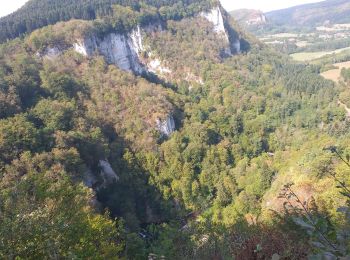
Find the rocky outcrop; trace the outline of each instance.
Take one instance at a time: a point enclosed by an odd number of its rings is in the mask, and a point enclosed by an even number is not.
[[[75,51],[87,57],[92,57],[95,55],[100,55],[104,57],[107,63],[115,65],[124,71],[128,71],[137,75],[150,74],[155,74],[161,78],[167,80],[171,78],[172,68],[166,67],[167,61],[161,60],[158,55],[153,54],[152,46],[145,46],[144,36],[153,34],[161,31],[164,29],[161,22],[156,22],[153,24],[142,27],[138,26],[129,33],[124,33],[112,32],[99,37],[97,34],[90,34],[83,36],[71,43],[66,42],[64,46],[49,47],[45,50],[37,54],[40,58],[54,59],[68,49],[73,47]],[[227,48],[222,49],[224,57],[230,56],[236,53],[240,53],[241,49],[239,36],[234,33],[232,38],[232,29],[227,26],[226,18],[220,6],[217,6],[209,11],[200,13],[198,16],[203,17],[213,24],[213,30],[217,33],[220,38],[218,40],[227,42]]]
[[[234,53],[238,53],[237,54],[241,53],[241,44],[239,39],[235,39],[237,40],[232,44],[233,50],[234,48]]]
[[[123,70],[133,72],[137,74],[142,74],[145,70],[139,59],[139,53],[143,50],[143,46],[141,32],[139,27],[133,31],[129,34],[123,35],[125,34],[112,33],[108,34],[101,39],[95,36],[83,39],[78,40],[78,42],[74,44],[74,49],[79,53],[83,55],[88,57],[92,56],[97,53],[105,57],[106,61],[111,64],[114,64]]]
[[[172,72],[169,68],[163,66],[161,61],[157,57],[152,58],[152,52],[148,52],[149,59],[145,62],[141,62],[141,54],[145,49],[142,35],[148,33],[153,33],[151,32],[162,30],[160,25],[150,25],[141,29],[139,26],[130,33],[126,34],[111,33],[100,39],[95,36],[91,36],[84,39],[81,39],[74,43],[74,49],[79,53],[87,57],[91,57],[95,54],[99,54],[105,57],[106,61],[117,66],[123,70],[132,72],[138,75],[145,73],[153,73],[159,75],[168,74]]]
[[[57,47],[47,47],[44,51],[40,52],[38,51],[36,54],[37,57],[39,58],[50,59],[50,60],[55,58],[61,54],[62,54],[62,51]]]
[[[219,6],[214,8],[211,11],[207,12],[203,12],[202,11],[201,16],[205,18],[210,22],[213,23],[215,32],[219,33],[223,33],[226,34],[225,24],[224,23],[224,19],[221,11]]]
[[[233,11],[230,13],[235,20],[239,22],[242,26],[246,27],[246,26],[250,27],[251,26],[258,26],[258,27],[266,25],[268,21],[265,15],[262,11],[258,10],[248,9],[240,9]]]
[[[53,59],[63,53],[64,51],[72,46],[75,51],[87,57],[92,57],[95,55],[102,55],[108,64],[113,64],[125,71],[133,72],[137,75],[141,75],[149,73],[154,74],[166,79],[172,73],[172,69],[166,66],[167,62],[159,59],[152,51],[152,46],[145,46],[144,40],[143,36],[152,34],[164,30],[160,22],[142,27],[138,26],[129,33],[124,33],[112,32],[100,37],[96,34],[90,34],[77,40],[71,46],[68,42],[66,46],[50,47],[37,55],[41,58],[46,58]],[[199,16],[203,17],[213,24],[214,31],[222,37],[227,43],[228,47],[223,50],[226,57],[231,55],[240,52],[240,40],[231,36],[229,28],[226,28],[226,18],[223,14],[220,5],[209,11],[200,13]]]
[[[156,58],[157,59],[149,60],[151,61],[147,63],[147,67],[148,71],[158,75],[160,74],[161,75],[170,74],[172,71],[167,67],[163,66],[161,61],[160,60]]]
[[[103,179],[105,184],[108,183],[117,182],[119,179],[118,175],[115,172],[108,161],[104,160],[100,160],[99,163],[99,165],[101,169],[101,176]]]
[[[157,119],[156,123],[158,131],[163,135],[166,136],[170,136],[175,130],[175,123],[174,119],[172,115],[168,115],[166,119],[162,121],[161,119]]]
[[[171,69],[162,65],[162,61],[155,57],[150,59],[146,63],[141,62],[141,53],[146,50],[142,35],[146,33],[162,30],[161,25],[152,25],[141,29],[139,26],[131,32],[127,34],[112,33],[108,34],[101,39],[96,36],[91,36],[77,41],[74,45],[74,49],[79,53],[85,56],[90,57],[95,54],[99,54],[105,57],[106,61],[111,64],[114,64],[123,70],[133,72],[139,75],[150,72],[159,75],[163,75],[171,73]],[[239,38],[235,43],[230,43],[230,38],[225,27],[225,21],[219,6],[207,12],[202,12],[201,16],[213,23],[215,32],[222,35],[229,46],[233,46],[233,48],[228,47],[228,48],[224,50],[227,55],[232,55],[232,53],[240,53],[240,43]],[[149,53],[149,57],[152,57],[152,53]]]
[[[256,26],[261,25],[265,25],[267,23],[267,19],[265,15],[261,12],[257,12],[253,14],[251,18],[246,21],[247,25],[254,25]]]
[[[90,188],[97,189],[101,187],[105,187],[110,184],[119,180],[119,176],[117,175],[108,161],[104,160],[100,160],[99,162],[100,172],[96,173],[94,173],[90,170],[86,171],[83,177],[83,181],[84,185]]]
[[[224,40],[227,42],[228,46],[224,51],[226,55],[230,56],[234,54],[239,54],[241,51],[241,46],[240,39],[238,38],[234,39],[234,42],[232,42],[232,38],[229,34],[227,29],[225,26],[225,19],[222,13],[220,6],[218,6],[207,12],[202,12],[201,15],[203,17],[213,24],[214,26],[214,31],[219,34],[223,36]]]

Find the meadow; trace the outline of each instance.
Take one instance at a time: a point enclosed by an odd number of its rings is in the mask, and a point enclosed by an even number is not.
[[[332,51],[311,52],[305,52],[295,53],[290,55],[294,60],[303,62],[310,61],[321,58],[327,55],[337,54],[347,50],[350,50],[350,47],[346,47],[348,48],[343,48]]]
[[[349,67],[350,69],[350,61],[345,62],[332,64],[338,69],[334,69],[326,71],[320,74],[326,79],[327,79],[331,80],[335,82],[339,82],[340,77],[341,73],[341,70],[344,68],[348,69]]]

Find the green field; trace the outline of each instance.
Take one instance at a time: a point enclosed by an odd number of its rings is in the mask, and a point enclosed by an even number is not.
[[[294,60],[299,61],[311,61],[317,59],[318,59],[324,56],[333,54],[337,54],[341,52],[346,50],[350,50],[350,47],[346,47],[348,48],[343,48],[332,51],[316,52],[305,52],[295,53],[290,55]]]

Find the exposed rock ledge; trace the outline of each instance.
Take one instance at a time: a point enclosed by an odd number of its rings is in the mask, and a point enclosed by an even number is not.
[[[85,56],[90,57],[97,53],[103,55],[108,63],[114,64],[123,70],[133,72],[137,74],[142,74],[145,70],[139,59],[139,55],[143,50],[143,44],[140,26],[129,34],[125,34],[111,33],[106,35],[102,40],[95,36],[88,38],[78,40],[78,42],[74,44],[74,49],[79,53]]]
[[[175,123],[174,119],[172,115],[168,115],[166,119],[162,121],[161,119],[157,119],[156,124],[157,124],[157,128],[162,135],[166,136],[170,136],[175,130]]]
[[[206,19],[214,25],[214,31],[217,33],[222,35],[230,47],[229,47],[225,49],[225,53],[230,56],[234,54],[239,54],[241,51],[241,46],[240,39],[235,39],[235,41],[234,42],[230,42],[230,38],[227,30],[225,26],[224,18],[221,10],[219,6],[217,6],[210,11],[208,12],[202,12],[200,15]]]
[[[222,15],[222,13],[219,6],[214,8],[210,11],[208,12],[203,12],[202,11],[201,16],[205,18],[210,22],[213,23],[215,32],[219,33],[223,33],[227,36],[225,27],[224,23],[224,19]],[[227,39],[228,41],[228,38]]]
[[[139,26],[129,33],[125,34],[114,32],[108,34],[101,38],[96,35],[89,36],[82,39],[76,39],[76,43],[71,43],[75,51],[87,57],[91,57],[96,54],[102,55],[108,63],[113,64],[126,71],[132,72],[138,75],[141,75],[145,73],[154,73],[160,76],[164,76],[171,73],[171,68],[165,67],[160,59],[152,55],[152,50],[150,45],[145,49],[143,35],[162,30],[161,24],[154,24],[141,28]],[[206,19],[214,25],[214,30],[218,35],[222,36],[229,46],[231,46],[224,50],[227,55],[240,52],[240,40],[236,38],[234,42],[230,42],[231,39],[225,26],[225,20],[222,13],[221,8],[218,6],[207,12],[203,12],[198,15]],[[52,59],[61,54],[63,50],[57,47],[47,48],[47,50],[39,56]],[[145,63],[140,55],[147,50],[149,58]]]
[[[138,27],[128,34],[111,33],[100,39],[95,36],[83,39],[79,39],[74,45],[75,50],[85,56],[89,57],[97,53],[103,55],[108,63],[114,64],[123,70],[133,72],[138,75],[149,72],[160,74],[170,74],[172,69],[162,66],[162,61],[156,58],[149,60],[147,64],[143,64],[140,57],[142,52],[145,51],[144,42],[142,35],[153,31],[161,30],[160,25],[152,25],[144,28]],[[205,18],[210,22],[213,23],[215,32],[222,35],[230,46],[229,37],[225,27],[224,19],[219,5],[208,12],[203,12],[199,15]],[[240,42],[238,38],[233,44],[236,53],[240,53]],[[228,55],[232,55],[231,48],[227,48],[225,51]]]

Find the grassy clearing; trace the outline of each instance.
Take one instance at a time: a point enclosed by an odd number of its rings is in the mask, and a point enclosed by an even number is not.
[[[347,48],[343,48],[332,51],[314,52],[307,52],[295,53],[290,55],[294,60],[299,61],[309,61],[321,58],[322,57],[327,55],[336,54],[342,52],[346,50],[350,50],[350,47],[345,47]]]
[[[279,39],[292,38],[296,38],[300,37],[300,34],[292,33],[280,33],[271,35],[266,35],[263,37],[258,38],[262,41],[269,41]]]
[[[332,80],[335,82],[339,82],[341,71],[342,68],[350,68],[350,61],[346,62],[332,64],[337,67],[339,68],[335,69],[334,69],[321,73],[321,77],[322,76],[327,79]]]
[[[305,47],[309,45],[310,45],[312,44],[307,41],[297,41],[296,44],[298,47]]]

